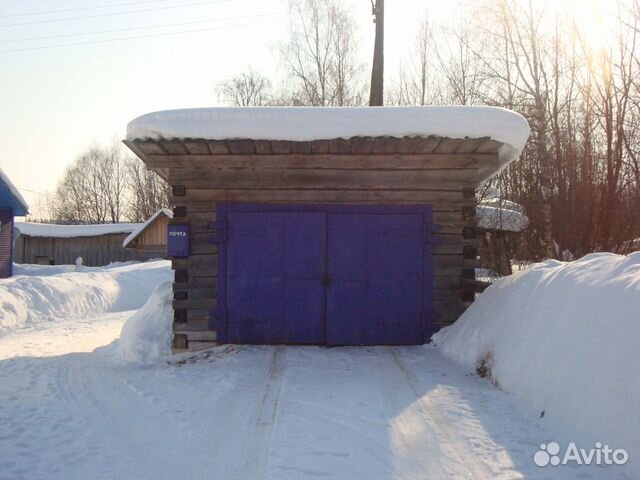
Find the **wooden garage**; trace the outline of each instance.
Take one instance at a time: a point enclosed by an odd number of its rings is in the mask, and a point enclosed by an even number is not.
[[[171,183],[173,215],[168,232],[168,249],[175,272],[174,295],[174,349],[191,351],[217,343],[360,345],[425,343],[436,330],[455,321],[474,298],[473,285],[477,255],[475,188],[517,158],[530,132],[522,116],[497,107],[275,108],[217,108],[158,112],[141,116],[129,124],[125,142],[147,165]]]
[[[7,278],[11,276],[13,271],[14,249],[13,251],[14,228],[14,220],[15,216],[24,216],[28,214],[28,205],[18,190],[12,183],[2,169],[0,169],[0,278]]]

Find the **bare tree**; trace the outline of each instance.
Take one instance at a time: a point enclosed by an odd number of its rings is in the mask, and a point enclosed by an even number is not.
[[[159,209],[165,207],[169,207],[170,188],[169,184],[156,173],[146,168],[142,161],[136,158],[132,158],[127,161],[128,187],[130,191],[130,202],[128,206],[127,217],[129,221],[136,222],[144,222]]]
[[[293,89],[290,93],[291,103],[311,106],[350,105],[361,104],[365,85],[360,79],[362,67],[357,58],[357,51],[354,39],[354,20],[337,0],[292,0],[290,7],[291,20],[289,40],[287,44],[281,47],[281,53],[286,70],[293,84]]]
[[[60,220],[67,223],[115,223],[121,221],[124,217],[127,199],[127,187],[125,162],[126,156],[119,142],[115,142],[109,147],[102,147],[94,145],[78,158],[74,164],[66,169],[63,178],[56,189],[56,217]]]
[[[247,71],[234,76],[218,84],[216,88],[220,99],[234,106],[261,106],[269,104],[271,101],[270,91],[271,87],[271,83],[269,79],[249,67]]]

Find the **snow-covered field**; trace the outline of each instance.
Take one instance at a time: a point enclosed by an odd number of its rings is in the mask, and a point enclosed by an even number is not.
[[[564,431],[529,405],[474,374],[475,368],[450,361],[435,346],[411,347],[340,348],[223,346],[195,355],[186,354],[143,367],[122,352],[135,352],[136,342],[153,344],[153,336],[141,334],[140,325],[154,325],[153,311],[163,317],[169,290],[162,286],[170,267],[151,263],[114,267],[115,285],[127,285],[124,295],[138,298],[131,310],[120,312],[115,301],[95,314],[74,315],[80,310],[73,308],[68,317],[49,315],[10,332],[0,331],[0,479],[270,479],[277,480],[323,478],[346,479],[619,479],[626,473],[625,467],[558,466],[537,467],[532,460],[540,444],[559,438]],[[148,269],[146,281],[126,283],[127,271],[140,273]],[[58,275],[93,276],[93,270],[75,271]],[[128,345],[117,343],[123,325],[131,318],[124,330]],[[141,303],[159,285],[153,298],[140,310]],[[0,282],[3,294],[5,285],[19,279]],[[160,332],[165,323],[155,319]]]

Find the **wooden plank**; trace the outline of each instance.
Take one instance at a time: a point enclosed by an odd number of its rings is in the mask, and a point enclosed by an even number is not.
[[[251,154],[255,153],[255,142],[252,140],[240,139],[242,140],[228,140],[227,143],[230,153],[235,154]]]
[[[402,137],[398,143],[397,150],[397,154],[404,155],[413,154],[417,147],[419,143],[420,139],[413,137]]]
[[[200,155],[208,155],[211,153],[208,144],[205,140],[199,139],[185,139],[184,144],[189,154]]]
[[[257,140],[255,141],[256,153],[259,154],[271,154],[272,152],[271,145],[271,141],[267,140]]]
[[[174,293],[186,293],[189,299],[213,299],[217,298],[217,288],[213,287],[214,286],[200,287],[191,286],[187,283],[173,283],[173,289]]]
[[[479,146],[486,142],[490,138],[486,137],[479,138],[466,138],[459,144],[455,150],[455,153],[459,153],[468,154],[475,152]]]
[[[419,153],[428,154],[432,153],[441,141],[441,137],[430,136],[426,138],[419,138],[418,142],[414,150],[414,153]]]
[[[217,339],[217,332],[214,330],[208,330],[206,331],[187,331],[183,332],[187,335],[187,337],[189,344],[189,348],[191,349],[192,342],[215,342]],[[179,331],[175,333],[180,333]]]
[[[161,155],[148,155],[145,159],[146,164],[152,168],[171,168],[179,172],[184,169],[195,168],[249,168],[272,169],[290,168],[311,169],[368,169],[375,170],[398,169],[415,170],[438,169],[478,168],[480,164],[497,161],[497,156],[493,154],[434,154],[430,153],[420,154],[369,155],[363,154],[318,154],[308,155],[294,153],[287,155],[269,155],[263,154],[241,155],[185,155],[181,156]]]
[[[353,137],[351,143],[351,154],[370,154],[373,149],[374,141],[374,137]]]
[[[311,142],[312,144],[312,153],[315,154],[327,154],[329,151],[329,141],[327,140],[315,140]]]
[[[212,155],[230,154],[230,151],[226,141],[222,140],[207,140],[208,145]]]
[[[474,153],[480,153],[482,154],[487,153],[492,154],[496,154],[503,145],[502,143],[491,139],[487,139],[479,144]]]
[[[396,153],[397,149],[400,139],[395,137],[375,137],[374,144],[372,153],[375,154],[388,155]]]
[[[190,189],[316,189],[328,190],[333,189],[363,189],[388,190],[392,189],[415,190],[435,189],[440,190],[458,190],[475,184],[477,171],[473,169],[451,169],[416,171],[400,170],[332,170],[328,169],[318,170],[288,169],[268,170],[230,169],[185,169],[181,172],[177,172],[172,182],[186,186]]]
[[[209,254],[207,255],[191,255],[189,258],[173,259],[172,264],[173,269],[183,269],[188,271],[189,277],[201,273],[209,275],[213,275],[217,272],[218,264],[218,254]]]
[[[173,283],[173,287],[175,291],[179,291],[193,289],[212,289],[217,291],[217,276],[201,276],[199,277],[194,277],[190,278],[185,282],[177,282]]]
[[[194,341],[188,340],[188,351],[191,352],[195,352],[205,350],[214,347],[218,344],[214,342]]]
[[[185,300],[173,300],[173,309],[199,309],[214,310],[217,306],[217,298],[189,298]]]
[[[329,153],[334,154],[346,154],[350,153],[351,149],[351,139],[338,138],[329,140]]]
[[[371,204],[379,203],[400,204],[432,204],[445,211],[439,216],[436,211],[436,223],[449,224],[456,222],[462,222],[462,207],[469,204],[469,200],[462,198],[461,192],[457,191],[415,190],[398,190],[394,191],[380,190],[337,190],[333,191],[323,190],[244,190],[238,189],[232,190],[190,189],[188,197],[171,197],[172,204],[181,205],[186,205],[188,210],[194,210],[199,203],[200,208],[208,208],[207,205],[219,202],[257,202],[290,203],[313,203],[334,204],[339,203],[352,204],[356,203]]]
[[[180,333],[184,334],[185,332],[194,331],[208,331],[212,330],[210,321],[207,319],[201,319],[197,320],[193,319],[185,323],[173,323],[173,329],[174,333]]]
[[[136,147],[143,153],[146,155],[165,155],[168,153],[157,141],[149,139],[150,140],[137,140],[133,142]]]
[[[291,152],[295,154],[312,154],[312,142],[308,141],[290,141],[291,147]]]
[[[442,242],[433,246],[433,250],[434,254],[449,254],[462,255],[463,253],[464,245],[455,243],[450,243]]]
[[[442,138],[436,147],[433,152],[440,154],[450,154],[454,152],[463,142],[463,140],[459,139],[446,138]]]
[[[273,154],[280,155],[285,154],[289,154],[291,151],[291,141],[286,141],[276,140],[271,142],[271,147]]]
[[[189,153],[184,144],[181,140],[177,139],[173,139],[171,140],[161,140],[159,142],[162,146],[169,154],[174,155],[184,155]]]

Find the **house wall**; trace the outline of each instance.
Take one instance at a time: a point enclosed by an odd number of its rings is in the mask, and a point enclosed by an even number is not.
[[[12,274],[13,235],[13,226],[14,218],[12,209],[2,208],[4,209],[0,209],[0,278],[9,278]]]
[[[134,147],[141,151],[147,165],[165,176],[172,186],[173,223],[190,224],[190,257],[171,261],[175,272],[174,295],[174,349],[195,349],[207,346],[216,338],[212,311],[216,308],[218,260],[216,247],[210,240],[215,233],[216,207],[218,202],[279,203],[288,204],[424,204],[433,206],[435,223],[441,228],[435,236],[441,241],[434,248],[434,307],[438,316],[433,322],[439,327],[454,322],[473,299],[473,292],[465,288],[463,278],[474,278],[476,262],[475,193],[479,168],[497,164],[497,143],[486,139],[466,140],[441,138],[399,139],[380,137],[304,142],[255,141],[251,140],[138,142]]]
[[[152,224],[147,227],[145,231],[128,246],[126,250],[131,250],[135,259],[142,261],[157,258],[167,258],[167,227],[170,220],[164,215],[160,215]]]
[[[65,264],[74,264],[78,257],[82,257],[84,266],[102,266],[113,262],[133,260],[134,256],[133,252],[123,248],[122,244],[128,233],[85,237],[58,238],[54,237],[33,237],[26,235],[20,235],[15,242],[15,262],[33,264],[51,261],[56,265]]]

